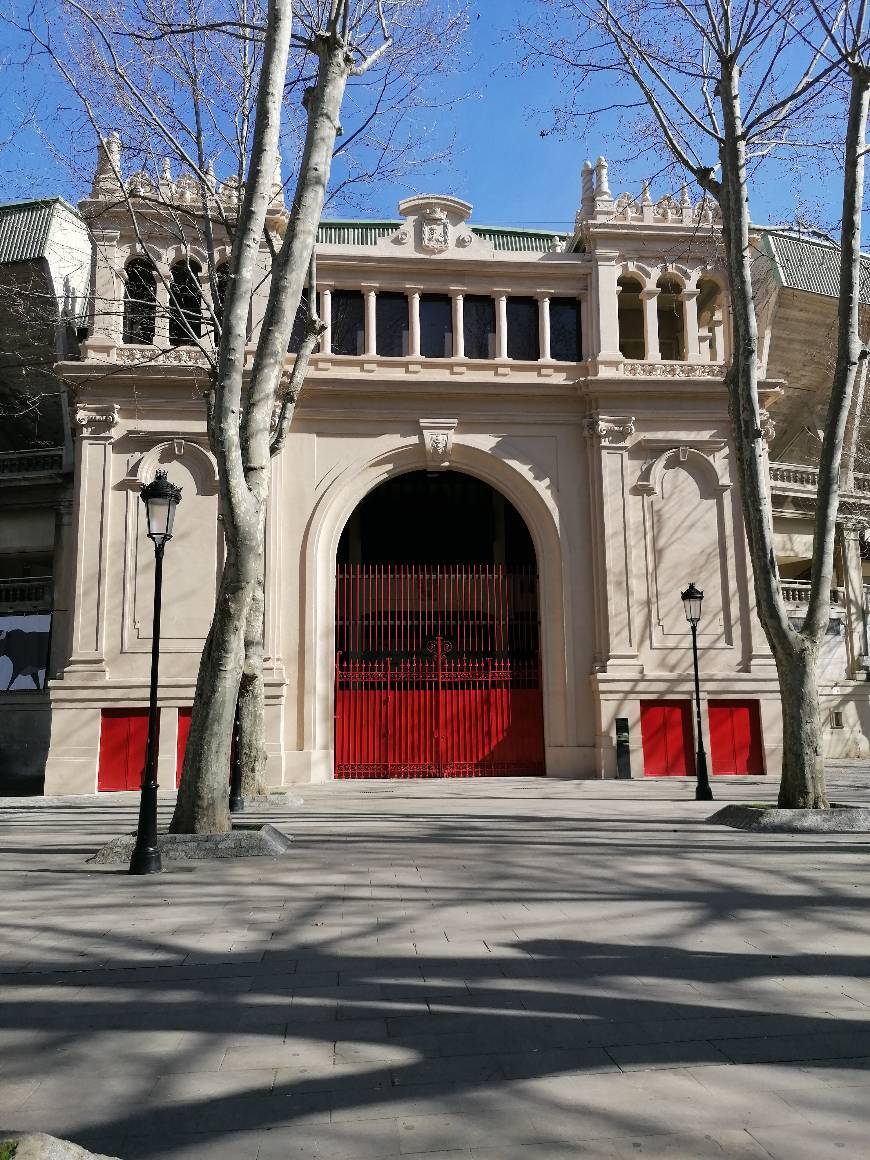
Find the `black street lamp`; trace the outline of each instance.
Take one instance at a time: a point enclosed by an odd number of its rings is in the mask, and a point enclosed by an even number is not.
[[[693,581],[681,595],[687,621],[691,627],[693,652],[696,714],[697,749],[696,758],[696,800],[714,800],[709,780],[706,755],[703,739],[697,643],[697,626],[701,616],[703,592],[696,587]]]
[[[158,723],[157,697],[158,681],[163,562],[165,544],[172,538],[175,510],[181,498],[181,489],[170,482],[165,471],[157,471],[154,480],[141,488],[141,498],[145,505],[147,516],[147,535],[153,541],[155,550],[154,593],[148,734],[141,792],[139,817],[136,841],[132,855],[129,870],[130,874],[148,874],[162,872],[161,858],[157,843],[157,757]]]

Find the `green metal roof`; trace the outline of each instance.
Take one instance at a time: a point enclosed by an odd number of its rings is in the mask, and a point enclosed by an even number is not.
[[[390,236],[404,224],[402,220],[328,220],[320,222],[317,239],[320,244],[344,246],[374,246],[382,238]],[[471,232],[491,244],[494,250],[522,253],[549,253],[555,238],[563,243],[567,234],[550,231],[530,230],[519,228],[478,226],[470,225]]]
[[[763,235],[768,254],[772,261],[774,274],[777,281],[782,287],[833,298],[839,297],[840,269],[839,247],[827,242],[806,238],[791,232],[767,230]],[[870,256],[862,255],[861,272],[861,301],[870,305]]]
[[[61,207],[78,218],[79,214],[60,197],[0,204],[0,263],[27,261],[44,256],[54,215],[57,207]]]

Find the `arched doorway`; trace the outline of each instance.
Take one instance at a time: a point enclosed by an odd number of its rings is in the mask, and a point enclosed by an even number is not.
[[[336,576],[335,776],[340,778],[544,775],[544,748],[539,639],[538,588],[534,546],[523,519],[507,499],[483,481],[464,473],[412,471],[381,484],[365,497],[348,520],[339,542]]]

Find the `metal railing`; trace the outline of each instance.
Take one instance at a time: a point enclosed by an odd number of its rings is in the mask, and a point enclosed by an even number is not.
[[[63,462],[63,448],[48,448],[39,450],[4,452],[0,453],[0,477],[48,472],[58,472],[62,470]]]
[[[53,579],[50,575],[39,577],[15,578],[0,578],[0,605],[35,605],[50,610],[52,602]]]

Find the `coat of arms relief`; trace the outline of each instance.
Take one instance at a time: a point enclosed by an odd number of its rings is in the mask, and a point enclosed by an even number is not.
[[[450,224],[446,212],[438,206],[432,206],[424,211],[421,217],[421,247],[431,253],[442,253],[450,247]]]

